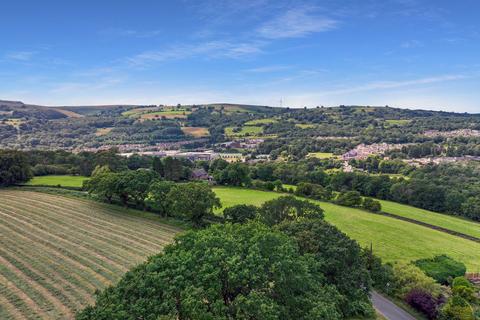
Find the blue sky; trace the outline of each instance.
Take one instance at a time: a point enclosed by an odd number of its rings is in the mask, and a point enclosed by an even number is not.
[[[446,0],[320,1],[248,0],[106,1],[18,1],[3,1],[1,6],[0,35],[0,98],[48,105],[133,103],[144,104],[158,104],[230,102],[278,106],[282,100],[284,106],[295,107],[344,104],[379,105],[472,112],[480,112],[480,2],[476,0]]]

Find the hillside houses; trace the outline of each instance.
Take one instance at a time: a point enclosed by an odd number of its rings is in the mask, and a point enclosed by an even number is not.
[[[382,154],[390,150],[400,149],[407,144],[394,144],[380,143],[378,144],[370,144],[372,145],[361,144],[357,146],[353,149],[349,151],[342,155],[342,160],[346,161],[354,159],[360,160],[362,159],[366,159],[369,155]]]

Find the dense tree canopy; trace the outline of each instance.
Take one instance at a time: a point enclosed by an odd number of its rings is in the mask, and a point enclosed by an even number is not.
[[[0,151],[0,186],[8,186],[28,181],[32,176],[31,169],[24,154],[20,152],[16,151]]]
[[[128,272],[116,286],[109,288],[99,295],[95,306],[86,309],[77,316],[78,320],[143,319],[286,319],[299,320],[304,319],[342,319],[341,303],[344,301],[335,286],[330,284],[321,272],[322,264],[310,255],[302,255],[299,251],[296,243],[284,234],[255,223],[250,223],[245,225],[217,225],[198,232],[188,232],[176,239],[175,243],[167,247],[163,253],[153,257],[147,262]]]

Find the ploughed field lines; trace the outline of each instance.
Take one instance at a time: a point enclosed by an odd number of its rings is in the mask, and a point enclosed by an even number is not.
[[[160,252],[164,246],[172,241],[174,236],[181,229],[160,223],[156,216],[85,200],[68,198],[62,196],[25,191],[7,190],[0,190],[0,319],[66,319],[73,318],[75,312],[93,301],[95,291],[115,282],[131,267],[146,260],[148,256]]]

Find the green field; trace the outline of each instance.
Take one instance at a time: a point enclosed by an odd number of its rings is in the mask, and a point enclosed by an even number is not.
[[[277,120],[272,118],[266,118],[262,119],[257,119],[248,121],[244,123],[244,125],[249,126],[256,126],[260,125],[269,124],[277,122]]]
[[[385,120],[386,124],[391,125],[395,125],[400,126],[405,125],[411,122],[411,120],[407,119],[389,119]]]
[[[57,186],[59,185],[65,187],[82,187],[83,182],[89,178],[84,176],[60,175],[49,175],[47,176],[37,176],[27,182],[27,185],[38,186],[38,185],[51,186]]]
[[[158,216],[144,212],[98,203],[92,201],[36,192],[12,190],[0,190],[0,291],[0,319],[72,319],[75,312],[93,302],[95,291],[118,281],[127,270],[144,261],[149,256],[161,251],[181,229],[163,223]]]
[[[239,132],[235,132],[233,131],[234,127],[226,127],[225,130],[225,134],[230,137],[236,137],[251,136],[260,134],[263,132],[263,128],[259,126],[243,126]]]
[[[411,223],[384,216],[373,214],[362,210],[340,206],[329,203],[314,201],[320,205],[325,211],[326,220],[335,225],[352,238],[358,241],[361,246],[368,246],[372,244],[375,252],[386,261],[409,261],[445,253],[465,263],[470,271],[475,272],[480,270],[480,244],[428,228]],[[236,188],[216,187],[215,191],[221,200],[224,207],[243,203],[257,205],[282,195],[278,193]]]
[[[317,152],[312,152],[314,153],[309,153],[308,152],[307,157],[313,158],[324,159],[328,159],[334,157],[334,155],[333,153]]]
[[[427,223],[472,236],[480,238],[480,223],[476,223],[472,221],[444,214],[434,212],[390,201],[379,200],[382,206],[382,211],[404,217]]]
[[[317,125],[313,124],[295,124],[295,126],[301,129],[308,129],[317,127]]]

